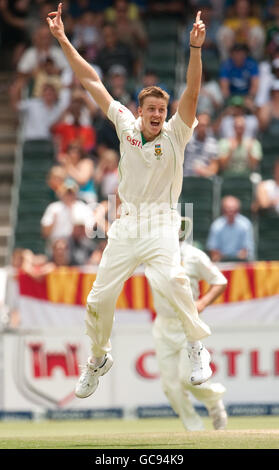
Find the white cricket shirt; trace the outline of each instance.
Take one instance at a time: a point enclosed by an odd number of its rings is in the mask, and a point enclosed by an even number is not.
[[[127,108],[116,101],[112,101],[108,111],[108,118],[114,123],[120,142],[119,183],[118,190],[124,212],[131,215],[135,210],[137,214],[143,214],[151,210],[161,213],[168,212],[172,209],[176,209],[182,186],[183,172],[184,149],[191,137],[194,129],[198,123],[197,118],[190,129],[176,112],[169,121],[164,123],[162,130],[156,139],[142,145],[141,130],[141,117],[136,119],[132,113]]]
[[[209,285],[227,285],[227,280],[215,264],[213,264],[208,256],[203,251],[183,241],[180,246],[181,252],[181,261],[183,266],[190,281],[190,285],[192,290],[194,301],[198,300],[200,294],[199,283],[202,280],[206,281]],[[169,318],[177,318],[172,306],[157,292],[153,292],[154,300],[154,306],[157,313],[160,317]]]
[[[203,251],[191,245],[186,242],[181,242],[181,261],[186,273],[189,278],[194,300],[198,300],[200,293],[199,286],[199,282],[203,280],[212,285],[227,285],[227,280],[218,268]]]

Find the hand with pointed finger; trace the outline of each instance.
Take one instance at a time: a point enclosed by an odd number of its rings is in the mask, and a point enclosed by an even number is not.
[[[200,18],[201,14],[201,11],[198,11],[195,22],[193,25],[193,29],[190,33],[190,44],[198,48],[202,46],[204,42],[205,38],[206,32],[205,24],[203,22]]]
[[[50,12],[47,17],[46,20],[48,23],[51,34],[57,39],[59,40],[61,38],[65,35],[63,22],[61,17],[62,15],[62,3],[59,3],[58,8],[58,10],[54,12]]]

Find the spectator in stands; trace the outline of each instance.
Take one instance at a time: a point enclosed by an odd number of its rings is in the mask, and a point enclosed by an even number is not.
[[[28,30],[29,23],[28,22],[28,13],[30,5],[30,0],[15,0],[11,2],[7,0],[0,0],[0,11],[1,41],[4,46],[10,53],[10,65],[15,66],[20,58],[24,50],[29,43],[30,40]]]
[[[128,8],[127,15],[129,20],[131,21],[138,20],[142,17],[145,12],[146,8],[146,0],[133,0],[132,2],[128,1]],[[108,0],[109,6],[105,8],[104,13],[105,21],[109,23],[115,23],[116,19],[116,10],[115,5],[116,7],[117,0]]]
[[[253,226],[249,219],[240,214],[241,204],[238,198],[231,196],[227,196],[222,199],[222,211],[223,215],[216,219],[211,225],[207,243],[207,249],[210,253],[211,259],[216,262],[223,261],[234,260],[245,261],[254,259],[254,245]]]
[[[257,170],[260,161],[262,157],[262,148],[260,143],[257,139],[245,137],[245,120],[243,116],[238,116],[234,118],[234,125],[235,135],[231,137],[222,139],[219,142],[219,166],[221,173],[223,176],[235,174],[248,175]]]
[[[271,179],[261,181],[257,186],[256,193],[255,210],[263,210],[270,209],[279,215],[279,159],[277,159],[274,164],[273,178]]]
[[[137,19],[129,17],[129,11],[130,3],[126,0],[115,0],[114,5],[114,15],[110,15],[110,19],[108,21],[115,25],[116,30],[119,41],[132,47],[139,51],[143,51],[147,46],[148,42],[148,38],[143,24],[138,15]]]
[[[90,221],[93,217],[93,213],[89,206],[84,202],[77,199],[78,189],[79,191],[78,185],[74,182],[70,180],[65,180],[64,184],[59,189],[58,193],[60,200],[49,204],[46,209],[42,217],[41,222],[42,235],[50,244],[55,240],[59,238],[68,238],[71,236],[73,229],[73,221],[76,213],[81,217],[83,216],[86,223],[90,223]]]
[[[67,174],[66,170],[63,167],[59,165],[56,165],[52,166],[47,175],[47,184],[50,189],[51,193],[50,194],[50,199],[53,201],[57,200],[58,196],[56,195],[59,193],[59,189],[64,182],[66,178]]]
[[[80,266],[88,264],[89,261],[92,254],[97,247],[98,243],[96,238],[89,238],[86,234],[86,226],[85,221],[83,216],[76,213],[73,222],[73,231],[71,236],[69,239],[69,246],[70,264],[75,266],[78,265]]]
[[[228,99],[232,95],[250,96],[253,100],[255,98],[258,88],[259,74],[258,65],[256,61],[248,55],[248,50],[246,46],[242,44],[235,44],[231,50],[231,56],[221,64],[220,73],[220,85],[224,99]]]
[[[55,239],[51,245],[50,254],[51,252],[49,263],[49,267],[51,271],[57,267],[65,266],[69,266],[70,264],[70,253],[69,240],[66,238],[57,238],[59,239]]]
[[[262,61],[259,65],[259,85],[257,94],[255,100],[255,105],[259,108],[267,104],[269,100],[272,87],[275,81],[279,79],[279,45],[274,52],[274,56],[272,61]]]
[[[52,84],[56,89],[58,93],[62,87],[62,82],[60,73],[59,69],[55,65],[53,60],[51,57],[47,57],[43,62],[41,62],[37,69],[34,70],[32,74],[33,76],[33,83],[32,96],[37,97],[41,96],[42,91],[42,87],[46,84]]]
[[[121,102],[125,106],[129,106],[130,102],[131,102],[132,98],[130,94],[127,89],[127,75],[126,71],[124,67],[120,65],[113,65],[108,72],[108,82],[107,86],[110,93],[114,99]]]
[[[244,45],[250,50],[252,57],[258,60],[262,58],[264,52],[265,34],[261,20],[252,13],[252,3],[248,0],[235,0],[233,7],[233,12],[231,17],[225,19],[223,25],[218,32],[218,42],[221,55],[223,59],[228,58],[229,53],[234,43],[239,43]]]
[[[58,121],[69,104],[69,95],[68,90],[62,90],[58,96],[56,88],[51,84],[43,84],[41,97],[35,98],[29,98],[21,100],[16,100],[12,103],[15,110],[20,112],[22,114],[23,122],[23,127],[22,136],[23,140],[35,140],[44,139],[42,140],[52,139],[51,129],[54,124]]]
[[[116,193],[118,188],[118,173],[119,153],[112,149],[105,149],[100,155],[99,161],[96,170],[96,180],[99,184],[99,191],[103,199],[107,199],[108,196]]]
[[[33,35],[33,45],[27,48],[20,60],[17,66],[17,76],[11,88],[11,96],[13,100],[17,100],[21,98],[22,91],[29,81],[32,76],[32,74],[39,66],[43,62],[49,57],[53,60],[55,67],[59,70],[63,77],[63,73],[66,73],[69,68],[69,66],[60,48],[53,44],[51,35],[47,26],[40,26]]]
[[[242,96],[235,95],[231,97],[228,101],[227,106],[224,107],[223,111],[219,113],[213,125],[215,134],[220,138],[229,138],[235,135],[234,121],[236,117],[241,116],[245,119],[245,124],[244,137],[255,138],[257,137],[259,130],[259,122],[254,110],[256,109],[253,105],[251,108],[251,101],[246,99]]]
[[[197,116],[199,122],[190,141],[189,142],[185,150],[184,157],[184,176],[195,176],[210,177],[214,175],[218,172],[218,144],[213,134],[210,124],[211,120],[209,114],[204,113]]]
[[[205,112],[209,114],[213,118],[220,112],[223,105],[223,97],[220,86],[219,82],[213,78],[210,77],[210,74],[207,69],[203,66],[202,79],[197,109],[197,113],[201,113]]]
[[[73,29],[73,33],[72,42],[75,48],[80,51],[83,50],[83,56],[89,63],[94,63],[97,55],[99,51],[103,44],[102,32],[98,23],[98,16],[91,11],[87,10],[88,11],[83,12],[75,22]]]
[[[28,32],[31,39],[34,32],[43,25],[45,24],[45,19],[48,13],[51,9],[55,8],[56,4],[55,0],[31,0],[31,4],[28,10],[28,16],[26,20],[27,24]],[[62,2],[65,8],[64,12],[66,21],[67,23],[67,4],[68,0]],[[13,1],[14,0],[10,0],[12,4]],[[23,1],[19,0],[19,3]]]
[[[85,91],[75,90],[68,108],[59,122],[58,122],[53,126],[52,131],[60,152],[66,152],[69,145],[74,142],[80,144],[84,151],[91,152],[95,148],[96,142],[96,133],[94,128],[91,123],[91,117],[89,107],[92,102],[92,107],[91,111],[94,112],[96,108],[94,102],[90,99]]]
[[[271,88],[270,101],[259,109],[258,112],[259,125],[261,130],[270,135],[270,138],[278,139],[279,131],[279,80],[275,80],[273,83]]]
[[[102,32],[104,40],[104,45],[101,49],[97,55],[96,60],[96,64],[100,67],[106,79],[108,72],[112,65],[122,65],[125,69],[129,77],[138,77],[139,72],[132,47],[126,44],[121,43],[118,38],[116,30],[114,26],[110,24],[106,24],[103,28]]]
[[[58,161],[62,166],[66,174],[67,178],[69,178],[76,182],[79,188],[78,197],[88,203],[97,202],[97,197],[94,179],[95,177],[95,168],[93,160],[86,155],[81,145],[73,143],[68,146],[66,153],[59,153],[57,157]]]
[[[272,58],[276,50],[279,46],[279,0],[274,0],[270,8],[270,12],[272,16],[272,17],[271,21],[267,24],[266,29],[266,37],[265,42],[267,55],[271,58]]]

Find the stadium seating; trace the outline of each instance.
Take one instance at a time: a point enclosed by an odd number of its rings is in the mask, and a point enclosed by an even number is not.
[[[43,213],[46,207],[51,202],[51,193],[46,183],[46,177],[49,170],[54,162],[54,147],[51,141],[38,140],[24,142],[22,153],[22,160],[21,181],[19,191],[19,198],[15,236],[15,247],[22,247],[32,249],[33,252],[38,253],[44,252],[44,247],[45,243],[40,234],[40,221]]]
[[[149,18],[146,23],[146,27],[149,39],[149,43],[147,52],[145,58],[144,66],[146,70],[151,69],[157,73],[159,80],[165,84],[172,93],[174,89],[177,57],[178,32],[179,28],[179,22],[175,19]]]
[[[177,19],[173,18],[165,18],[167,19],[161,18],[151,17],[146,19],[145,23],[145,27],[148,35],[149,41],[157,40],[159,39],[167,43],[171,40],[177,40],[178,28],[179,23]]]
[[[279,260],[279,245],[278,241],[279,227],[279,217],[273,210],[268,210],[259,212],[258,223],[258,260]]]
[[[254,196],[254,186],[249,177],[250,176],[246,176],[237,175],[235,176],[227,176],[222,179],[221,190],[221,198],[227,195],[232,195],[236,197],[240,200],[242,205],[241,209],[241,213],[247,217],[251,219],[251,206]]]
[[[193,236],[194,242],[198,243],[204,249],[210,226],[213,220],[215,196],[214,195],[214,181],[210,179],[195,177],[183,177],[183,184],[180,199],[180,203],[182,203],[182,211],[181,215],[184,216],[185,214],[183,203],[193,203]]]
[[[261,163],[261,174],[263,179],[267,179],[272,177],[274,161],[279,158],[279,146],[278,135],[274,136],[268,129],[263,133],[261,134],[260,138],[261,146],[262,144],[263,155]]]
[[[270,150],[265,150],[264,153],[263,158],[261,162],[261,174],[263,179],[268,179],[272,178],[273,174],[273,169],[275,160],[279,159],[279,149],[277,150],[272,149]]]

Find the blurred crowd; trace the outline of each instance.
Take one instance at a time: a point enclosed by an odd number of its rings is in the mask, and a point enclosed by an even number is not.
[[[169,89],[156,71],[145,67],[145,55],[151,46],[146,25],[149,18],[176,18],[178,22],[178,45],[184,54],[186,66],[189,54],[189,35],[197,9],[201,9],[207,32],[203,53],[203,75],[197,113],[199,123],[185,151],[184,177],[214,178],[238,175],[250,177],[255,185],[255,196],[251,210],[252,214],[262,209],[270,209],[279,215],[279,144],[272,177],[265,179],[261,173],[263,154],[261,135],[265,134],[275,141],[279,134],[279,0],[193,0],[185,1],[143,0],[63,0],[63,19],[67,36],[78,51],[96,70],[114,98],[137,114],[137,94],[142,87],[156,84],[166,89],[170,95],[169,117],[177,110],[178,98],[186,82],[176,83],[175,89]],[[41,218],[42,234],[46,241],[46,254],[38,258],[21,249],[22,262],[28,272],[37,276],[54,266],[97,264],[106,243],[106,234],[113,217],[109,216],[108,196],[114,194],[118,205],[117,197],[119,152],[118,139],[114,127],[75,78],[59,46],[50,35],[45,19],[49,12],[56,10],[57,2],[45,0],[0,0],[1,30],[1,48],[9,51],[10,64],[14,71],[14,79],[10,87],[11,104],[19,114],[23,141],[51,139],[55,146],[55,162],[46,179],[54,197]],[[240,200],[229,196],[221,201],[220,216],[211,225],[206,248],[215,261],[232,258],[243,260],[255,259],[255,250],[251,220],[242,214]],[[91,217],[93,227],[97,220],[103,234],[97,240],[87,236],[85,221]],[[23,263],[24,252],[28,260]],[[233,242],[227,244],[228,236]]]

